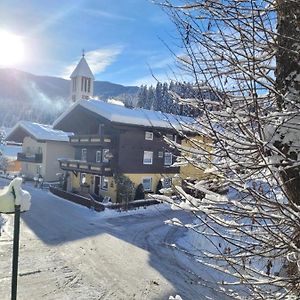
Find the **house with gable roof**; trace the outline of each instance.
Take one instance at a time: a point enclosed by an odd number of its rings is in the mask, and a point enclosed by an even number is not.
[[[58,173],[61,172],[59,165],[58,158],[62,158],[73,157],[74,153],[74,149],[69,144],[69,137],[73,133],[68,133],[58,130],[54,130],[51,125],[47,125],[26,121],[19,121],[6,136],[6,140],[15,142],[22,143],[22,152],[17,153],[17,159],[21,164],[21,173],[29,179],[32,179],[37,176],[42,176],[45,181],[58,181]]]
[[[190,118],[142,109],[132,109],[98,100],[89,99],[77,101],[53,123],[53,128],[65,131],[71,131],[75,133],[70,138],[70,143],[74,148],[74,159],[59,159],[61,169],[70,173],[68,185],[70,191],[80,192],[82,185],[89,188],[87,192],[109,197],[116,202],[116,185],[113,175],[120,174],[126,175],[134,184],[136,188],[141,182],[146,192],[155,192],[159,180],[165,178],[165,185],[170,184],[171,180],[180,170],[172,165],[176,158],[177,150],[170,147],[164,140],[165,136],[174,141],[180,139],[178,132],[185,131],[185,123],[194,121]]]
[[[101,197],[110,197],[115,203],[117,199],[117,188],[114,175],[124,175],[132,181],[135,187],[142,183],[146,192],[156,192],[159,181],[163,181],[163,187],[169,187],[176,175],[180,173],[180,168],[173,165],[179,152],[164,140],[166,136],[172,141],[179,143],[183,140],[184,133],[189,132],[188,124],[194,123],[194,119],[186,117],[142,109],[130,109],[122,106],[93,99],[93,85],[94,77],[83,55],[80,61],[71,76],[71,97],[74,103],[53,124],[53,129],[75,133],[69,137],[69,142],[74,150],[74,157],[59,159],[60,167],[67,177],[67,191],[88,194],[95,194]]]

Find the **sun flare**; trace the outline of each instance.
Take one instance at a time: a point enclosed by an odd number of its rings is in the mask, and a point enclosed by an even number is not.
[[[13,66],[23,61],[24,59],[24,46],[23,41],[21,37],[12,33],[5,31],[0,31],[0,66]]]

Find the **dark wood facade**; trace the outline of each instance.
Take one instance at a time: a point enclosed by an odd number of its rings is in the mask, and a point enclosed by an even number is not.
[[[131,173],[136,174],[141,173],[179,173],[179,168],[167,166],[164,163],[165,152],[175,152],[169,148],[163,138],[165,134],[171,134],[175,135],[175,131],[169,129],[159,128],[150,128],[134,125],[127,125],[109,122],[108,120],[82,107],[77,107],[72,111],[59,123],[54,128],[74,132],[74,136],[70,137],[70,143],[75,149],[75,155],[74,160],[77,161],[78,168],[75,168],[75,161],[60,161],[61,168],[65,170],[83,172],[107,176],[117,173]],[[92,170],[90,166],[100,164],[96,159],[96,152],[104,149],[108,149],[110,156],[109,161],[104,163],[102,161],[98,171]],[[152,164],[143,164],[144,151],[149,151],[153,152],[153,159]],[[82,149],[86,149],[86,163],[90,165],[85,170],[79,167],[82,159]],[[145,131],[153,132],[153,140],[145,140]],[[105,166],[108,171],[110,172],[105,172]]]

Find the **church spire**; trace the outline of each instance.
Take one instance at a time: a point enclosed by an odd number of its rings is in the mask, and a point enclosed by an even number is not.
[[[75,102],[81,99],[88,99],[93,97],[93,87],[94,77],[92,72],[85,58],[85,52],[83,48],[82,52],[82,56],[80,60],[70,77],[71,79],[71,98],[73,102]]]

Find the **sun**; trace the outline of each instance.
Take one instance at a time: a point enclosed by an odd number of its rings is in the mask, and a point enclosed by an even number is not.
[[[12,33],[5,31],[0,31],[0,66],[13,66],[23,61],[24,59],[24,46],[23,41],[21,37]]]

